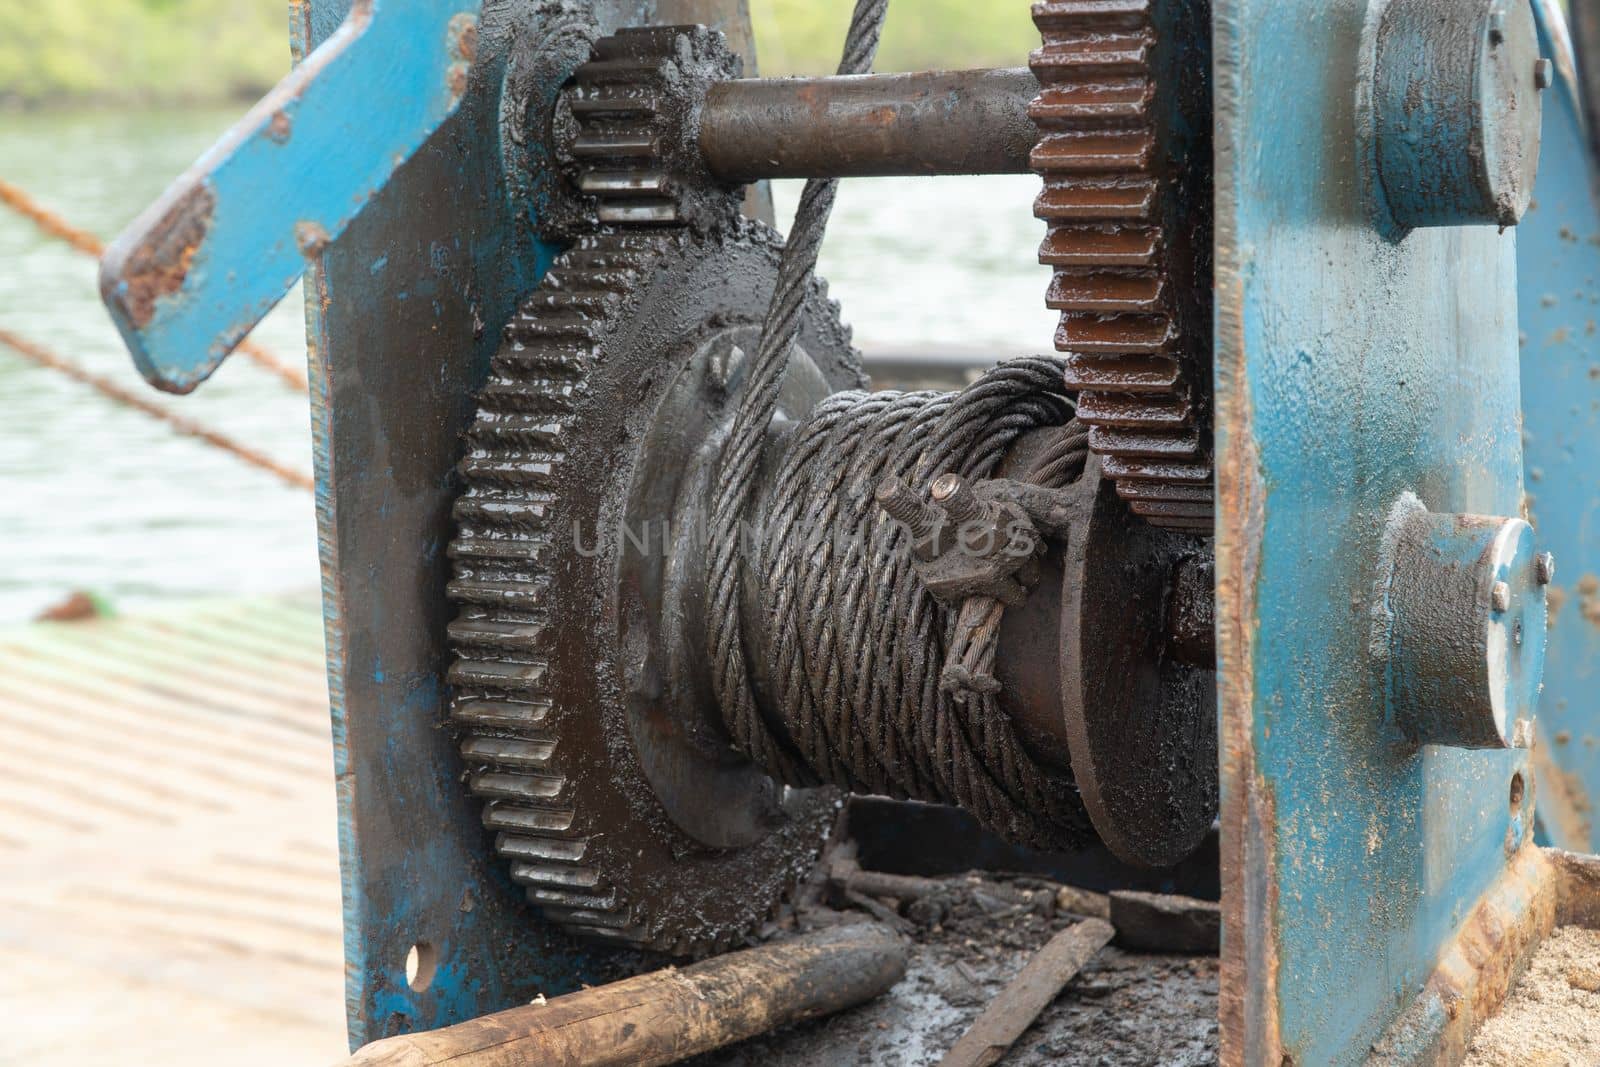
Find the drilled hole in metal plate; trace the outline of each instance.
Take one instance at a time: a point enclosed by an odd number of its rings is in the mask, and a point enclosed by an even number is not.
[[[427,942],[418,942],[409,949],[405,963],[405,976],[408,987],[414,992],[421,993],[428,989],[435,975],[437,960],[436,950]]]
[[[1524,799],[1525,785],[1523,776],[1519,771],[1511,778],[1509,801],[1510,811],[1513,817],[1519,814]]]

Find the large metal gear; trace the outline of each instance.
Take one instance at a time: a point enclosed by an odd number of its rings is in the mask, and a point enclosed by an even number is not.
[[[1062,312],[1055,347],[1067,355],[1067,385],[1079,391],[1078,417],[1091,426],[1090,444],[1131,509],[1158,526],[1209,533],[1213,523],[1213,471],[1210,417],[1210,192],[1209,139],[1207,65],[1202,48],[1209,25],[1209,5],[1197,0],[1047,0],[1032,7],[1045,44],[1030,59],[1042,91],[1029,110],[1042,135],[1031,160],[1046,184],[1035,211],[1050,227],[1039,258],[1054,269],[1046,306]]]
[[[724,947],[763,923],[813,861],[837,805],[832,791],[782,788],[727,749],[699,664],[676,657],[663,629],[694,617],[698,604],[660,605],[670,571],[699,565],[692,529],[681,528],[673,508],[705,490],[716,445],[739,389],[739,352],[752,349],[777,265],[779,238],[758,223],[738,223],[718,236],[659,230],[588,237],[560,258],[508,326],[466,445],[449,595],[461,611],[450,627],[452,716],[462,729],[461,752],[499,854],[545,915],[579,932],[617,943],[688,953]],[[861,384],[856,354],[820,288],[813,291],[783,410],[798,416],[830,392]]]
[[[698,533],[714,491],[724,434],[738,406],[743,353],[757,350],[782,247],[776,234],[739,216],[737,191],[709,175],[692,135],[707,86],[738,73],[718,34],[692,26],[631,29],[598,41],[565,90],[555,119],[575,198],[562,217],[591,220],[508,327],[459,468],[467,486],[455,509],[451,685],[471,787],[513,877],[554,922],[609,941],[685,953],[724,947],[763,922],[810,863],[834,805],[831,791],[786,789],[732,749],[710,684],[704,613],[706,550]],[[1035,7],[1048,44],[1033,60],[1045,89],[1031,110],[1046,135],[1032,157],[1047,179],[1038,212],[1052,222],[1044,257],[1058,268],[1049,301],[1064,312],[1058,341],[1109,484],[1151,523],[1183,530],[1205,529],[1210,515],[1210,464],[1199,305],[1181,276],[1203,268],[1172,215],[1195,179],[1186,144],[1167,152],[1161,140],[1182,115],[1156,72],[1172,73],[1183,32],[1151,22],[1152,5],[1138,0],[1058,0]],[[1215,778],[1184,778],[1157,819],[1141,801],[1151,789],[1119,792],[1127,738],[1091,726],[1074,741],[1072,763],[1098,793],[1093,811],[1100,834],[1130,862],[1166,862],[1187,853],[1212,820]],[[862,383],[856,355],[819,287],[808,298],[776,425],[799,422],[827,395]],[[1200,675],[1177,663],[1138,691],[1178,716],[1163,735],[1191,739]],[[1161,544],[1148,570],[1154,597],[1134,628],[1150,631],[1134,659],[1162,659],[1161,609],[1166,569],[1180,546]],[[1063,678],[1075,694],[1094,681],[1069,656]],[[1095,706],[1123,707],[1102,693]]]

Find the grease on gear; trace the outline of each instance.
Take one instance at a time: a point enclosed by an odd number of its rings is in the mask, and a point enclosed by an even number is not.
[[[1044,43],[1029,62],[1042,87],[1029,112],[1042,132],[1032,160],[1045,182],[1035,213],[1049,224],[1039,258],[1054,269],[1046,306],[1062,313],[1054,344],[1068,356],[1067,384],[1079,393],[1078,417],[1091,427],[1090,444],[1133,511],[1160,526],[1209,533],[1213,522],[1213,473],[1208,395],[1210,340],[1204,305],[1194,295],[1209,292],[1209,218],[1180,217],[1179,205],[1208,205],[1206,152],[1195,112],[1209,108],[1209,85],[1184,55],[1210,17],[1207,5],[1193,0],[1047,0],[1032,6]]]
[[[447,592],[460,614],[449,626],[451,715],[462,730],[461,753],[496,849],[530,900],[567,928],[611,942],[686,954],[729,948],[765,922],[812,863],[837,806],[830,790],[784,790],[744,764],[729,770],[725,740],[703,758],[687,749],[656,758],[673,736],[695,733],[703,702],[658,690],[655,674],[632,674],[640,658],[628,628],[625,545],[600,536],[641,480],[663,481],[679,472],[651,469],[647,421],[683,375],[697,335],[758,327],[778,259],[778,236],[759,224],[737,221],[727,232],[704,238],[687,229],[592,235],[561,257],[505,329],[459,469],[466,486],[455,506],[454,575]],[[835,312],[819,289],[810,299],[803,347],[818,359],[817,394],[860,384],[859,367]],[[710,842],[685,831],[671,804],[737,807],[743,838]],[[700,788],[672,788],[650,774],[664,760]],[[651,732],[665,703],[676,712],[669,729]],[[710,812],[701,821],[730,820],[728,812]],[[718,774],[735,784],[718,794]]]

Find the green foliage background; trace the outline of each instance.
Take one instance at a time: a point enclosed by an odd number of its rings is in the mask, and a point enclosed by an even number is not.
[[[197,103],[256,96],[288,70],[288,0],[0,0],[0,103],[36,105]],[[893,70],[1022,64],[1036,41],[1025,0],[900,0],[892,6],[878,69]],[[750,0],[764,73],[826,73],[832,70],[854,0]]]
[[[114,104],[215,100],[253,94],[274,83],[289,68],[288,6],[285,0],[0,0],[0,100],[36,104],[65,104],[90,101]]]

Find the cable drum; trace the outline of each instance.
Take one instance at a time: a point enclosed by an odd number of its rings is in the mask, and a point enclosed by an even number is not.
[[[1047,428],[1060,430],[1028,480],[1055,489],[1081,476],[1087,457],[1086,431],[1075,423],[1057,359],[1033,358],[1002,364],[961,393],[838,393],[822,403],[790,437],[756,525],[760,536],[739,540],[753,556],[742,569],[761,575],[756,597],[765,633],[742,634],[740,612],[710,616],[712,646],[763,649],[766,685],[781,725],[769,724],[756,693],[721,707],[732,737],[759,737],[744,751],[793,786],[833,783],[855,791],[962,806],[1008,839],[1031,846],[1061,848],[1090,840],[1089,824],[1070,777],[1043,767],[1026,752],[996,693],[956,694],[941,686],[940,673],[955,627],[956,612],[931,596],[912,567],[908,530],[879,509],[873,491],[888,476],[925,488],[939,475],[954,472],[970,480],[992,477],[1010,447],[1024,434]],[[769,750],[784,753],[778,762],[762,759]]]

